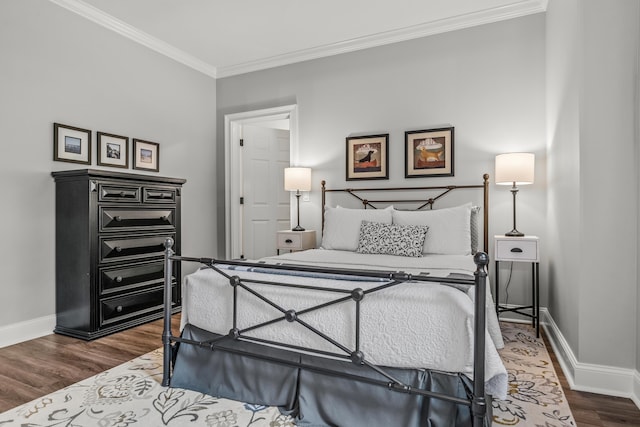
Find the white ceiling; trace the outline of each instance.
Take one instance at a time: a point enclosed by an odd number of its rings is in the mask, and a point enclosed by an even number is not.
[[[218,78],[415,38],[545,11],[548,0],[100,0],[49,0],[52,2],[204,73]]]

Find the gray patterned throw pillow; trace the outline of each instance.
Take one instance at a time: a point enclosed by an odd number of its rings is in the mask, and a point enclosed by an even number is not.
[[[386,254],[402,256],[417,257],[422,256],[422,251],[429,226],[405,225],[389,224],[366,221],[362,221],[360,229],[359,242],[356,252],[368,254]]]

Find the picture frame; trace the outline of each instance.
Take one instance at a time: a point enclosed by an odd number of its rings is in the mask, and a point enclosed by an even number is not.
[[[71,126],[58,123],[54,123],[53,135],[54,137],[53,160],[75,163],[86,164],[90,165],[92,160],[91,153],[91,130]]]
[[[102,132],[97,132],[97,149],[98,153],[97,164],[101,166],[106,166],[122,168],[129,168],[129,138],[123,136]]]
[[[346,137],[346,181],[359,180],[389,179],[389,164],[388,160],[389,144],[389,134],[379,134],[375,135]]]
[[[133,168],[139,170],[159,172],[159,160],[160,148],[158,143],[137,139],[133,138],[133,148],[134,152],[133,159]]]
[[[445,127],[433,129],[408,131],[405,132],[405,178],[434,177],[454,176],[454,127]]]

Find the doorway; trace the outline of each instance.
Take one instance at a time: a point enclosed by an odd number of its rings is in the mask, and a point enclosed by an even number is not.
[[[225,115],[225,222],[226,256],[229,260],[241,258],[252,259],[275,254],[276,230],[290,227],[291,210],[290,195],[284,192],[282,170],[292,164],[296,164],[298,155],[297,120],[297,105],[291,105],[282,107]],[[289,130],[283,129],[283,123],[288,125]]]

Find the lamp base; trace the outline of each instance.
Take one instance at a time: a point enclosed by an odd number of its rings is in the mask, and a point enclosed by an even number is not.
[[[292,228],[292,231],[305,231],[305,228],[302,227],[298,224],[296,227]]]
[[[505,236],[514,237],[523,237],[524,235],[524,233],[522,233],[515,229],[512,230],[512,231],[505,233]]]

